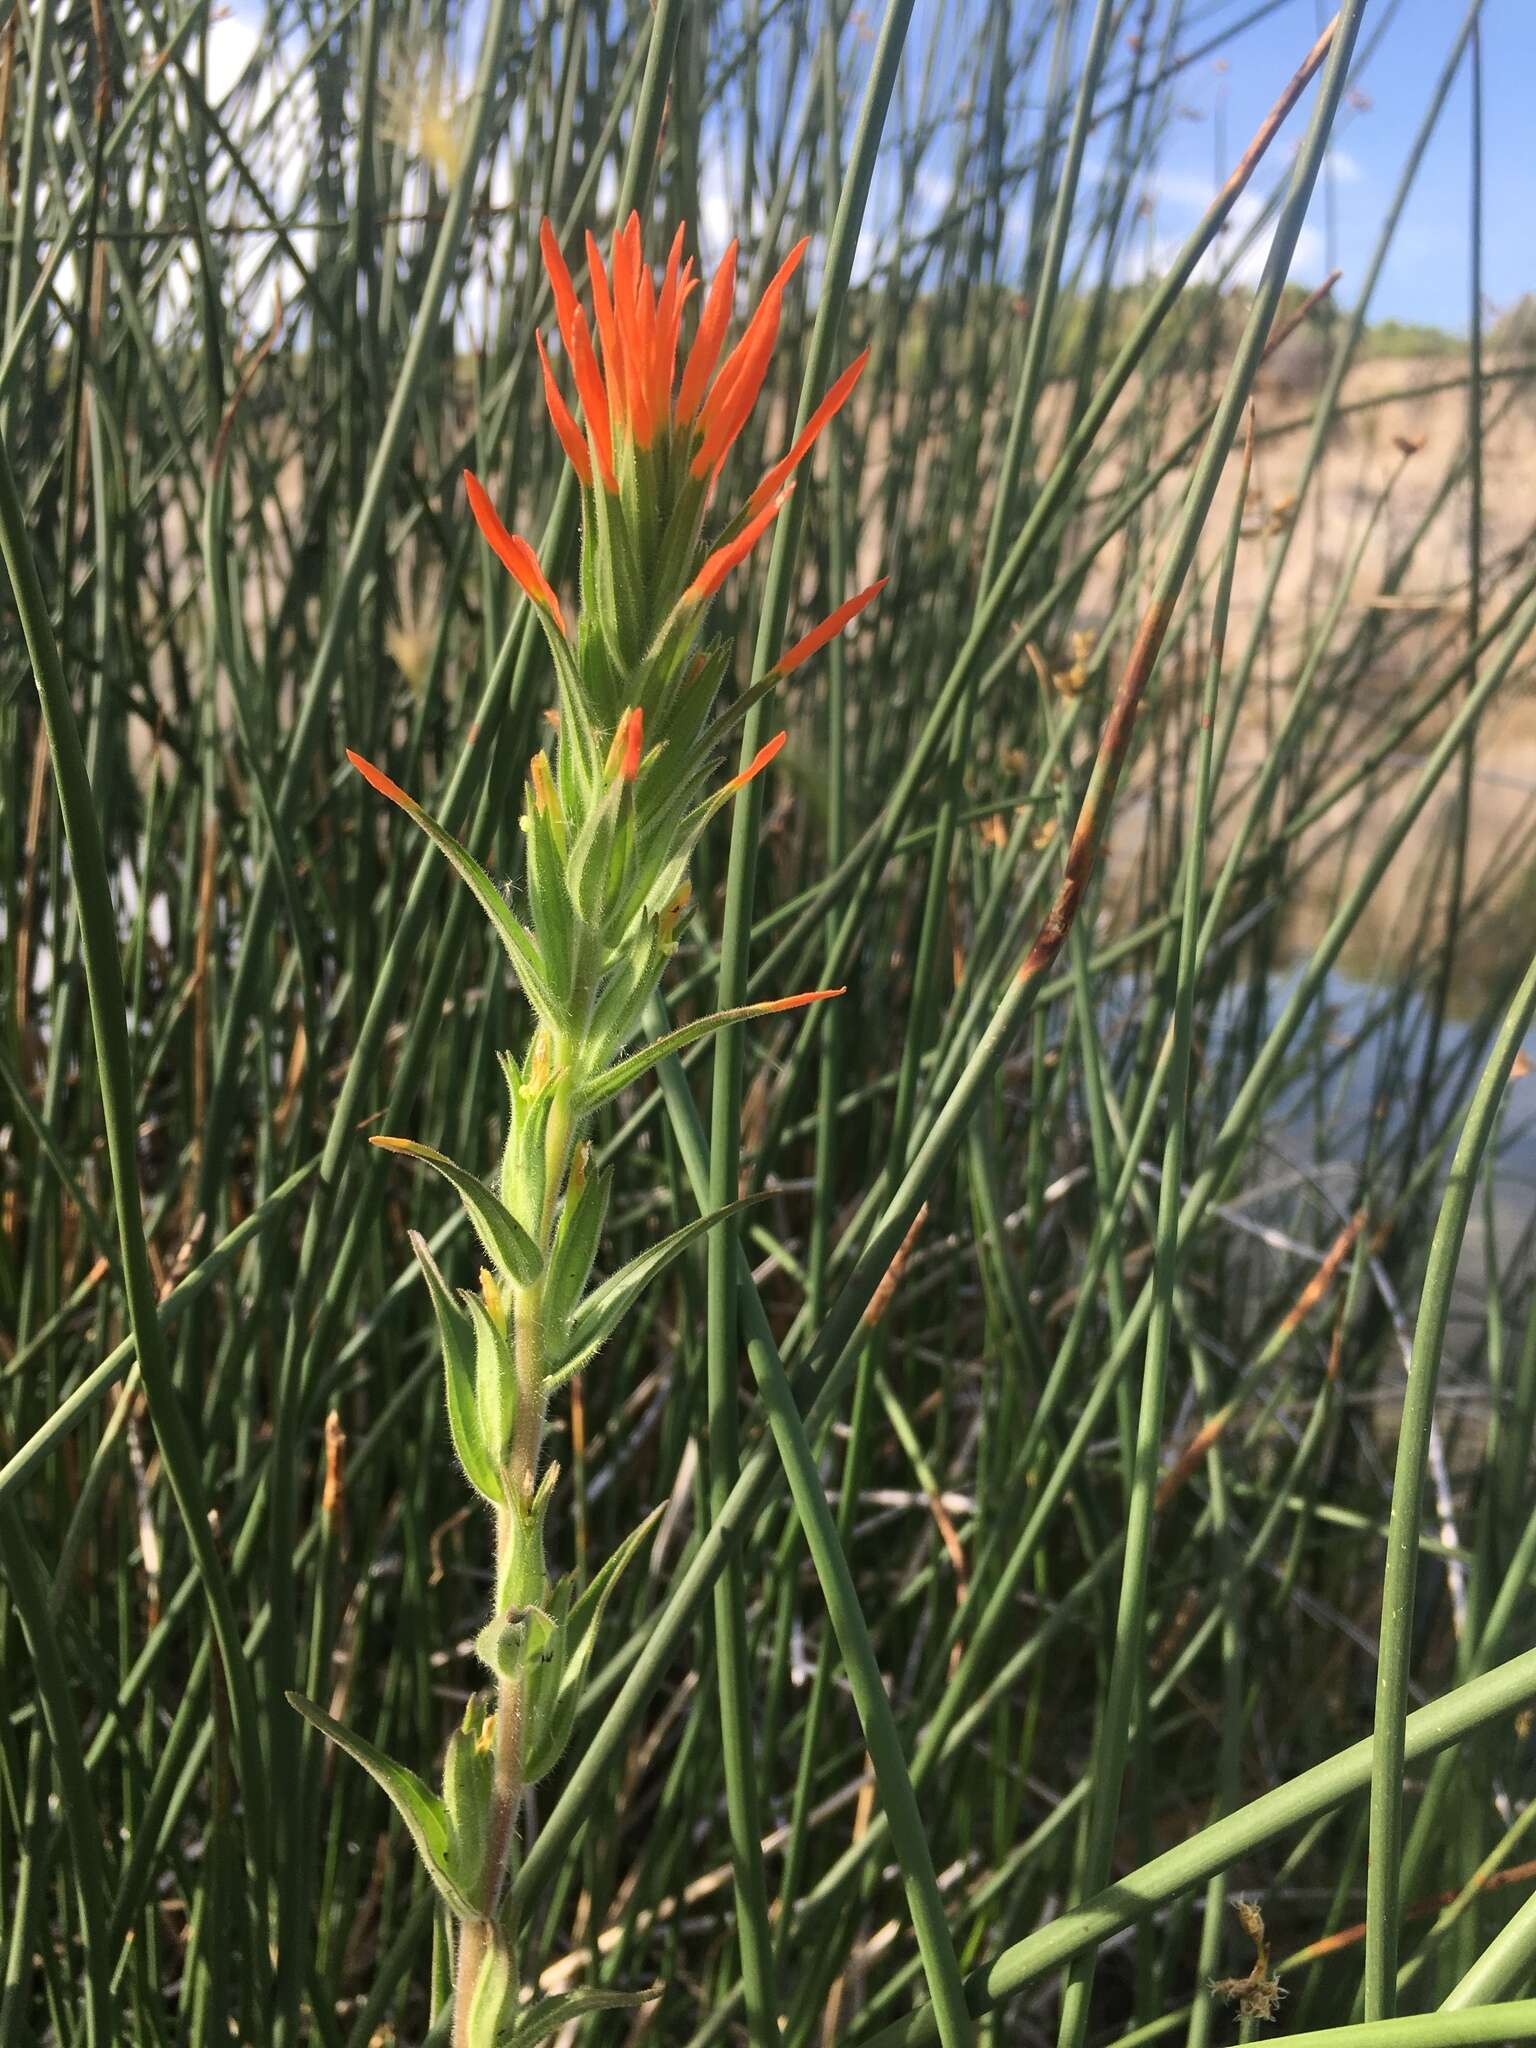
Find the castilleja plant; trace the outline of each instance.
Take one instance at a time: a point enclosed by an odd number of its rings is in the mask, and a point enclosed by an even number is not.
[[[840,631],[882,586],[853,595],[723,710],[716,705],[732,654],[728,640],[702,637],[711,598],[779,516],[801,464],[864,370],[863,354],[838,378],[793,444],[709,542],[703,535],[722,470],[765,382],[786,289],[807,245],[792,250],[722,362],[734,295],[737,248],[730,246],[703,299],[692,344],[677,374],[682,317],[696,282],[678,230],[658,289],[643,258],[634,214],[613,242],[610,268],[587,236],[595,337],[548,222],[540,241],[580,424],[540,337],[543,384],[555,430],[582,487],[583,541],[575,632],[528,542],[506,530],[477,479],[465,474],[470,508],[485,540],[534,605],[554,660],[559,708],[552,751],[533,755],[523,801],[527,921],[467,851],[375,766],[349,753],[358,772],[420,826],[471,889],[505,948],[534,1018],[526,1051],[502,1055],[509,1110],[498,1179],[489,1185],[426,1145],[387,1136],[372,1142],[430,1165],[455,1187],[485,1251],[478,1289],[454,1296],[420,1235],[412,1234],[442,1339],[450,1433],[466,1478],[495,1514],[495,1600],[476,1645],[495,1696],[474,1695],[447,1752],[442,1797],[300,1698],[293,1704],[376,1777],[396,1805],[457,1925],[454,2048],[539,2042],[581,2012],[654,1996],[582,1990],[528,2000],[529,1964],[503,1897],[518,1855],[517,1820],[523,1793],[554,1767],[571,1734],[604,1603],[652,1524],[642,1524],[584,1587],[549,1574],[545,1539],[559,1472],[540,1460],[550,1396],[590,1362],[651,1279],[730,1209],[693,1221],[593,1284],[612,1175],[594,1168],[585,1131],[597,1109],[666,1057],[724,1027],[841,993],[815,990],[698,1019],[639,1049],[629,1049],[690,908],[690,856],[705,826],[781,749],[782,731],[736,776],[719,781],[719,751],[748,708]]]

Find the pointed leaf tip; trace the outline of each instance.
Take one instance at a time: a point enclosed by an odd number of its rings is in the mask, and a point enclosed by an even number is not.
[[[792,483],[771,502],[765,505],[750,518],[740,533],[708,555],[685,594],[685,602],[702,603],[714,594],[734,568],[744,560],[782,509],[794,489]]]
[[[431,1167],[454,1187],[487,1251],[520,1285],[531,1285],[540,1275],[544,1263],[536,1242],[489,1188],[435,1148],[407,1139],[376,1135],[369,1141],[387,1151],[404,1155]]]
[[[463,473],[466,490],[473,517],[483,537],[530,599],[552,617],[561,635],[565,636],[565,624],[557,598],[528,542],[520,536],[510,533],[501,520],[479,480],[466,468]]]
[[[286,1690],[284,1696],[291,1708],[367,1771],[392,1802],[402,1818],[430,1877],[458,1918],[474,1917],[475,1909],[464,1889],[465,1874],[455,1867],[452,1836],[444,1803],[413,1771],[391,1759],[296,1690]]]
[[[800,640],[779,657],[770,673],[778,678],[787,675],[808,660],[843,630],[885,587],[890,578],[886,575],[846,600]]]
[[[770,1000],[764,1007],[766,1015],[784,1013],[825,1000],[837,999],[846,993],[846,985],[838,987],[808,991],[782,998]]]
[[[722,794],[733,793],[745,787],[775,759],[787,741],[787,731],[782,730],[760,749],[748,766],[733,777],[724,786]]]
[[[748,1004],[700,1018],[677,1028],[591,1077],[578,1091],[577,1102],[584,1115],[639,1079],[664,1059],[676,1055],[706,1037],[732,1025],[780,1013],[844,994],[845,988],[812,991],[783,998]]]
[[[404,790],[382,771],[354,750],[349,747],[346,751],[346,759],[376,791],[401,807],[410,807],[414,802]]]

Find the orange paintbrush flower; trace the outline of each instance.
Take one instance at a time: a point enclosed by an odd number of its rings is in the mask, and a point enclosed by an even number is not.
[[[637,779],[643,754],[644,713],[641,706],[633,706],[621,714],[605,760],[605,774],[610,778],[616,777],[631,784]]]
[[[471,471],[465,470],[464,476],[471,509],[477,525],[490,546],[533,602],[549,612],[563,637],[566,629],[557,597],[544,574],[530,545],[519,536],[509,533],[496,513],[486,493]]]
[[[774,502],[758,511],[734,539],[717,548],[707,557],[684,595],[684,603],[706,601],[719,587],[726,577],[747,555],[782,508],[791,492],[787,490]]]
[[[774,273],[734,347],[720,360],[733,307],[738,249],[730,243],[705,295],[693,343],[679,366],[682,311],[696,284],[692,261],[681,260],[685,230],[677,229],[658,281],[643,259],[640,219],[634,211],[614,234],[607,263],[592,233],[585,235],[595,342],[550,221],[540,224],[540,246],[590,442],[587,461],[575,451],[574,419],[545,365],[545,386],[558,435],[584,483],[592,466],[610,493],[617,493],[617,455],[621,436],[645,451],[663,437],[686,437],[688,471],[695,482],[712,481],[759,400],[778,337],[785,290],[804,258],[809,238],[797,242]],[[789,451],[760,482],[746,507],[751,516],[776,497],[855,386],[868,359],[867,350],[836,380]]]
[[[547,753],[541,748],[534,753],[530,762],[530,779],[534,795],[535,809],[549,816],[559,826],[563,826],[562,810],[552,776]]]
[[[882,577],[841,604],[806,635],[778,658],[770,673],[781,677],[793,671],[839,634],[850,621],[883,590],[889,578]]]

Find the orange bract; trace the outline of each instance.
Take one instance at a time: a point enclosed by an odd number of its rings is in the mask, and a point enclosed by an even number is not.
[[[643,709],[637,706],[630,711],[625,732],[623,755],[620,766],[621,778],[632,784],[638,776],[643,750]]]
[[[738,791],[749,783],[772,762],[787,741],[787,732],[782,730],[761,748],[747,767],[729,780],[723,787],[723,793],[732,793]]]
[[[557,436],[584,486],[591,484],[592,465],[585,441],[556,383],[542,335],[537,333],[536,340],[542,369],[546,401]]]
[[[540,247],[545,269],[550,281],[554,298],[558,325],[568,353],[572,352],[574,327],[580,311],[574,288],[551,224],[546,217],[540,226]]]
[[[677,398],[676,417],[679,424],[685,424],[693,419],[717,362],[732,309],[738,243],[734,239],[728,247],[712,282],[704,304],[693,346],[686,365]]]
[[[346,757],[349,762],[377,792],[390,801],[405,808],[411,807],[413,801],[404,790],[383,772],[354,750],[347,748]]]
[[[787,491],[774,502],[758,511],[735,538],[719,547],[708,556],[685,593],[685,602],[701,602],[713,595],[725,578],[746,556],[778,513],[789,495]]]
[[[763,1003],[762,1008],[765,1014],[779,1014],[810,1005],[823,1000],[836,999],[846,993],[846,985],[838,987],[808,991]]]
[[[805,636],[779,657],[774,664],[772,673],[780,676],[787,675],[817,652],[840,632],[884,587],[889,578],[882,578],[842,603]]]
[[[482,534],[504,565],[534,602],[549,612],[563,637],[566,629],[557,597],[544,574],[530,545],[519,536],[509,533],[496,513],[485,491],[471,472],[466,469],[464,476],[472,513]]]
[[[868,362],[870,352],[867,347],[844,371],[825,395],[787,455],[767,472],[754,491],[749,504],[754,507],[775,495],[802,461],[828,423],[847,401]]]

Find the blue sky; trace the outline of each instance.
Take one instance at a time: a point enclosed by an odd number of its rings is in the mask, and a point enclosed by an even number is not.
[[[1345,107],[1336,134],[1337,150],[1328,190],[1319,194],[1293,274],[1314,283],[1334,264],[1343,268],[1340,302],[1352,305],[1401,170],[1465,11],[1460,0],[1373,0],[1366,13],[1361,46],[1382,26],[1381,41],[1357,81],[1370,107]],[[1484,293],[1497,308],[1536,288],[1536,0],[1483,0],[1482,21],[1484,100]],[[1178,102],[1201,118],[1176,121],[1164,152],[1158,226],[1176,235],[1192,225],[1217,166],[1218,124],[1225,129],[1224,171],[1242,148],[1330,10],[1311,0],[1292,0],[1225,44],[1223,72],[1208,58],[1184,73]],[[1372,302],[1371,317],[1423,321],[1465,332],[1469,306],[1468,204],[1471,96],[1465,60],[1423,163]],[[1221,0],[1192,39],[1200,41],[1250,8]]]
[[[1335,146],[1291,269],[1296,280],[1310,285],[1338,266],[1340,304],[1355,305],[1386,208],[1466,10],[1466,0],[1368,0],[1351,97],[1335,129]],[[1280,0],[1256,24],[1234,28],[1260,0],[1185,0],[1180,48],[1218,41],[1220,49],[1180,70],[1171,88],[1176,111],[1146,186],[1155,211],[1139,246],[1124,253],[1128,268],[1159,266],[1185,237],[1338,1]],[[1536,86],[1536,0],[1484,0],[1482,15],[1485,181],[1484,293],[1494,313],[1536,288],[1536,151],[1531,147]],[[1469,309],[1468,195],[1471,94],[1465,58],[1415,182],[1371,304],[1371,318],[1426,322],[1464,333]],[[931,54],[945,80],[926,108],[936,120],[918,202],[940,212],[968,166],[955,160],[942,115],[975,85],[976,38],[987,10],[982,0],[918,0],[896,105],[908,107]],[[700,231],[706,255],[719,249],[744,218],[733,172],[741,110],[735,101],[715,114],[704,139]],[[215,19],[216,95],[237,77],[260,39],[255,0],[236,0]],[[1282,178],[1316,96],[1305,96],[1233,215],[1236,238]],[[868,0],[854,11],[840,54],[849,119],[861,98],[882,0]],[[862,260],[875,263],[892,226],[889,159],[872,191]],[[1023,85],[1015,116],[1032,135],[1040,116],[1040,65]],[[799,71],[781,79],[768,61],[761,89],[794,96],[812,88],[798,44]],[[1110,60],[1110,87],[1125,76],[1131,59],[1121,47]],[[1260,241],[1237,274],[1254,280],[1265,251]],[[1154,43],[1159,43],[1172,0],[1155,0]],[[1090,180],[1104,168],[1095,136],[1084,171]],[[1017,248],[1021,251],[1030,195],[1019,194]],[[1016,35],[1028,26],[1027,0],[1014,13]],[[478,26],[479,0],[469,0],[465,23]],[[499,160],[491,183],[505,182],[506,162]],[[468,87],[469,28],[462,83]],[[1080,34],[1091,11],[1078,9]]]

